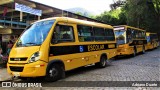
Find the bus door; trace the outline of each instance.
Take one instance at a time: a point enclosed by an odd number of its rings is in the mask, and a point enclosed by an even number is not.
[[[77,33],[73,30],[75,30],[75,25],[73,24],[63,24],[59,23],[61,24],[57,24],[54,29],[51,41],[50,48],[49,56],[49,60],[61,60],[63,61],[65,65],[65,69],[68,70],[78,67],[82,66],[86,63],[85,62],[83,59],[81,53],[80,55],[80,50],[82,50],[84,49],[80,46],[76,44],[76,39],[75,34]]]

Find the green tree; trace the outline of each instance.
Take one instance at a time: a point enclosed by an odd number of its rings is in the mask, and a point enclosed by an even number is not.
[[[127,24],[131,26],[142,28],[148,30],[146,31],[155,32],[160,32],[160,10],[159,12],[160,7],[159,4],[160,6],[160,1],[158,0],[126,0],[127,2],[128,3],[124,6],[125,8],[126,16],[127,20]]]
[[[150,32],[154,32],[159,33],[159,37],[160,35],[160,0],[126,0],[126,4],[120,9],[112,10],[108,12],[107,11],[98,16],[96,16],[96,19],[100,21],[102,21],[108,24],[115,25],[125,24],[131,26],[141,28],[146,30]]]
[[[160,35],[160,1],[158,0],[151,0],[148,2],[148,6],[150,10],[150,18],[152,14],[152,19],[154,19],[149,21],[152,21],[154,23],[150,23],[151,27],[150,25],[150,30],[151,28],[153,32],[158,32]]]
[[[96,19],[100,21],[104,22],[108,24],[113,25],[126,24],[126,18],[124,12],[120,9],[115,9],[117,10],[112,10],[108,12],[106,11],[100,15],[96,16],[95,20]]]
[[[157,15],[160,17],[160,0],[152,0],[148,3],[151,3],[153,6]]]

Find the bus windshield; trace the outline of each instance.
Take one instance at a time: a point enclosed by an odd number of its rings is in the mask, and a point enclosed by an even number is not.
[[[115,30],[115,33],[118,46],[120,44],[125,44],[125,38],[126,40],[125,36],[126,32],[125,30]]]
[[[56,20],[48,20],[46,21],[42,21],[35,23],[28,27],[25,31],[21,36],[18,41],[16,45],[18,46],[16,47],[31,46],[40,46],[42,43],[46,38],[52,26],[55,21]]]

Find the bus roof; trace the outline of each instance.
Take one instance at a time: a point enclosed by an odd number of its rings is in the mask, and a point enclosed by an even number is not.
[[[149,36],[150,36],[150,34],[158,36],[158,34],[156,33],[146,32],[146,35]]]
[[[112,26],[115,28],[122,27],[134,29],[142,31],[147,31],[139,28],[138,28],[126,25],[119,25],[117,26]]]
[[[69,23],[73,23],[85,25],[97,26],[98,27],[103,27],[111,29],[113,29],[113,27],[111,25],[100,23],[95,22],[91,21],[87,21],[73,18],[65,17],[54,17],[50,18],[44,19],[37,21],[38,22],[47,20],[51,20],[55,19],[60,22],[63,21],[61,22]]]
[[[152,34],[158,34],[156,33],[147,32],[145,33]]]

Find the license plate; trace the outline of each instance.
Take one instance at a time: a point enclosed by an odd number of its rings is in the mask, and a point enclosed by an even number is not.
[[[13,75],[16,76],[20,76],[20,73],[18,72],[13,72]]]

